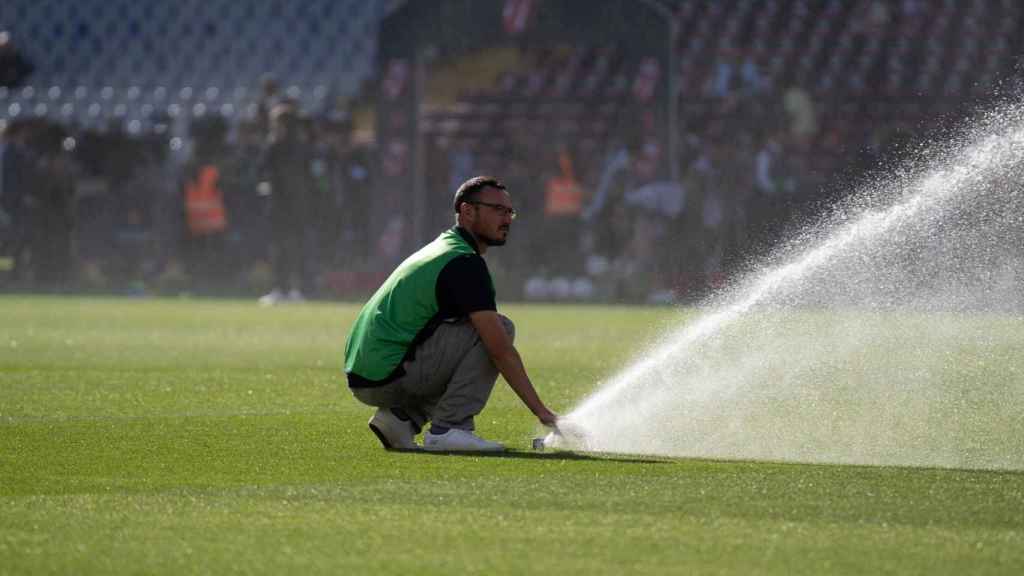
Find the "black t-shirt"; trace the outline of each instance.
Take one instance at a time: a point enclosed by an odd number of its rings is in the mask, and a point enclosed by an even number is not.
[[[457,256],[446,264],[438,276],[435,290],[439,307],[438,318],[443,319],[465,317],[474,312],[484,310],[496,311],[496,304],[487,267],[483,258],[476,254]]]

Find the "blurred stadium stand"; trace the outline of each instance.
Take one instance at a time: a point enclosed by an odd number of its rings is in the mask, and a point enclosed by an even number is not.
[[[171,110],[192,114],[217,113],[227,116],[252,117],[261,77],[273,76],[285,94],[299,101],[306,110],[322,110],[332,98],[352,98],[374,71],[378,22],[401,1],[313,0],[298,2],[238,2],[227,0],[147,1],[121,0],[6,0],[0,4],[0,30],[8,30],[18,48],[36,69],[21,87],[0,90],[0,118],[45,117],[95,127],[112,120],[128,123],[135,119],[142,128],[155,111]]]
[[[800,85],[821,99],[844,99],[871,112],[872,117],[883,121],[888,114],[912,121],[911,115],[930,114],[930,107],[990,94],[1015,63],[1021,47],[1022,5],[1012,0],[964,2],[953,0],[887,2],[876,0],[738,0],[731,2],[701,2],[677,0],[666,3],[674,8],[680,31],[677,55],[680,98],[686,105],[743,91],[762,91]],[[449,135],[501,132],[500,124],[517,124],[525,111],[537,112],[536,104],[544,105],[566,121],[557,125],[557,130],[572,131],[582,128],[573,120],[578,114],[599,122],[582,127],[602,136],[616,99],[626,93],[640,63],[623,60],[612,42],[605,46],[538,48],[516,68],[505,71],[492,86],[466,92],[454,103],[433,112],[427,122],[427,130]]]
[[[381,28],[398,15],[411,15],[411,26],[440,5],[455,13],[477,10],[483,3],[386,0],[230,1],[6,0],[0,4],[0,27],[34,70],[14,87],[0,87],[0,123],[42,118],[82,132],[102,132],[111,126],[142,137],[172,117],[173,133],[188,139],[189,124],[199,118],[224,117],[235,127],[260,117],[261,81],[269,76],[310,118],[323,119],[357,99],[389,119],[415,109],[415,121],[394,122],[394,135],[377,130],[377,148],[360,150],[352,169],[363,183],[376,182],[368,200],[347,195],[345,202],[378,203],[416,225],[385,223],[370,206],[360,217],[375,229],[345,238],[370,257],[382,245],[399,255],[451,220],[444,202],[417,203],[423,198],[448,197],[461,177],[490,171],[514,183],[523,218],[517,224],[526,237],[544,237],[544,187],[566,154],[588,197],[603,187],[625,149],[640,174],[609,195],[631,196],[630,213],[606,204],[589,206],[576,254],[568,262],[530,257],[545,252],[543,243],[493,257],[495,270],[523,286],[566,285],[585,278],[599,285],[609,268],[623,270],[618,282],[640,286],[639,292],[593,288],[603,298],[645,299],[648,292],[698,293],[782,233],[785,222],[819,209],[843,182],[876,168],[909,141],[952,124],[975,105],[1010,91],[1024,42],[1024,5],[1015,0],[631,0],[639,13],[643,7],[673,19],[676,33],[671,60],[655,60],[636,36],[558,36],[502,31],[500,22],[471,21],[476,29],[448,31],[466,45],[451,50],[416,44],[412,60],[423,69],[397,68],[407,75],[424,74],[415,105],[385,102],[390,50],[408,37],[382,37]],[[604,0],[505,0],[486,9],[506,17],[561,6],[577,10],[568,26],[587,27],[586,11]],[[645,87],[666,92],[664,62],[671,62],[679,114],[671,126],[656,96],[637,106]],[[666,209],[657,182],[678,173],[686,206]],[[382,178],[392,164],[392,150],[406,163],[420,162],[416,182]],[[425,144],[414,154],[381,138],[410,138],[409,127],[416,126]],[[346,277],[337,293],[355,285],[350,270],[327,272],[329,278]],[[78,187],[80,199],[100,197],[91,179]],[[661,138],[669,130],[681,142],[674,158]],[[385,195],[396,191],[417,196],[413,200]],[[528,17],[512,24],[530,27]]]
[[[403,1],[313,0],[302,2],[235,2],[224,0],[169,2],[137,2],[129,0],[8,0],[0,4],[0,29],[6,29],[35,70],[24,86],[0,90],[0,118],[40,116],[92,125],[109,118],[145,121],[154,110],[169,107],[186,112],[251,115],[260,78],[269,74],[308,111],[322,108],[328,98],[356,96],[374,71],[378,22]],[[683,100],[715,95],[755,70],[764,84],[779,87],[797,82],[820,95],[890,99],[923,94],[953,97],[988,93],[1020,52],[1021,7],[1015,0],[972,1],[944,0],[740,0],[725,2],[667,1],[679,24],[677,71]],[[530,68],[509,71],[485,92],[494,95],[566,100],[622,93],[634,70],[591,46],[575,53],[539,56]],[[437,114],[430,123],[448,131],[457,125],[480,128],[481,122],[459,122],[477,113],[473,94],[465,94],[462,101]],[[897,105],[879,112],[904,113]]]

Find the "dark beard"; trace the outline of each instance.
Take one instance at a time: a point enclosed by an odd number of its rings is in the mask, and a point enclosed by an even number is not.
[[[478,239],[478,240],[482,242],[488,246],[502,246],[506,243],[507,239],[507,235],[509,231],[507,228],[503,228],[498,230],[501,232],[505,232],[505,238],[489,237],[485,235],[481,234]]]

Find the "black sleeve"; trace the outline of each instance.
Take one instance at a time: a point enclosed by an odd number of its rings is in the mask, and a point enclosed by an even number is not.
[[[452,318],[468,316],[472,312],[483,310],[496,310],[493,287],[485,261],[477,254],[456,257],[445,265],[438,277],[436,289],[440,318]]]

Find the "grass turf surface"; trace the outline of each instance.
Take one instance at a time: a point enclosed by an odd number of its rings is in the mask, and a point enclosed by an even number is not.
[[[383,452],[365,425],[370,409],[355,402],[343,387],[340,371],[344,335],[357,307],[322,303],[262,310],[248,302],[3,297],[0,308],[0,573],[281,573],[287,571],[360,574],[520,573],[1020,573],[1024,566],[1024,473],[711,461],[531,452],[528,444],[539,429],[502,383],[477,423],[484,436],[504,441],[517,450],[503,456],[466,456]],[[517,325],[519,347],[543,396],[553,408],[565,410],[681,314],[666,308],[504,306]]]

